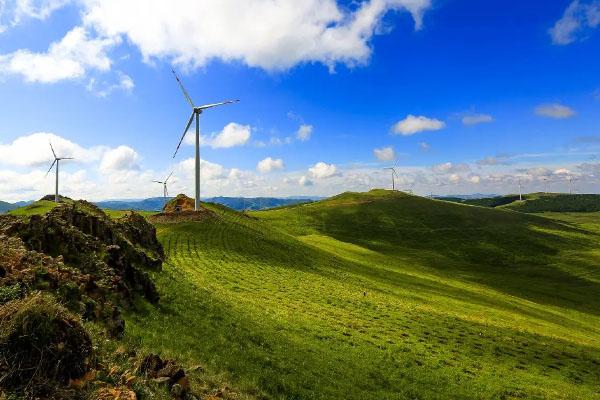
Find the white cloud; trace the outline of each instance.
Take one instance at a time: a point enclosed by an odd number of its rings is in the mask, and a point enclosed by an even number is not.
[[[429,151],[431,147],[428,143],[424,142],[420,142],[419,145],[419,149],[420,147],[421,151],[425,152]]]
[[[457,174],[451,174],[448,178],[449,182],[453,184],[457,184],[457,183],[461,182],[462,178]]]
[[[268,157],[258,162],[257,166],[257,170],[262,173],[267,173],[276,170],[280,170],[284,168],[284,163],[282,159],[274,159],[270,157]]]
[[[129,93],[133,90],[135,86],[134,82],[131,77],[119,71],[117,73],[118,81],[115,83],[109,83],[105,82],[99,83],[96,78],[91,78],[86,87],[87,90],[92,93],[99,97],[105,98],[114,92],[119,90],[124,92]]]
[[[538,116],[557,119],[566,119],[571,117],[575,115],[575,111],[569,107],[556,103],[552,104],[547,104],[536,107],[535,112]]]
[[[474,184],[479,184],[481,181],[481,177],[478,175],[474,175],[469,177],[469,182],[473,183]]]
[[[296,134],[296,137],[301,141],[306,141],[310,139],[313,132],[313,127],[312,125],[302,124],[299,128]]]
[[[572,172],[568,169],[564,168],[558,168],[560,169],[556,169],[553,173],[555,175],[570,175],[571,173]]]
[[[486,166],[505,165],[509,163],[510,157],[506,155],[501,155],[497,156],[489,156],[477,161],[477,165],[480,166]]]
[[[433,172],[437,174],[444,174],[461,173],[470,171],[471,169],[468,164],[463,163],[455,164],[449,162],[438,164],[432,167]]]
[[[13,27],[20,24],[24,20],[30,19],[45,20],[55,11],[72,2],[72,0],[0,0],[0,29],[2,26],[2,21],[6,21],[4,24],[5,27]]]
[[[600,0],[587,1],[581,0],[575,0],[567,7],[561,19],[557,21],[553,27],[549,31],[553,43],[557,45],[567,45],[576,41],[584,37],[590,30],[594,29],[600,25]]]
[[[296,65],[308,62],[320,62],[332,68],[337,63],[351,65],[366,63],[371,55],[370,40],[379,31],[381,20],[389,10],[407,10],[412,14],[417,30],[421,27],[423,14],[430,6],[430,0],[370,0],[353,7],[341,7],[336,0],[249,0],[242,2],[235,0],[180,0],[175,4],[158,0],[86,0],[85,5],[84,20],[86,25],[109,37],[123,36],[139,48],[145,60],[156,58],[171,58],[175,63],[195,67],[203,66],[215,58],[226,62],[239,61],[249,66],[272,70],[286,70]]]
[[[18,137],[12,143],[6,144],[0,143],[0,164],[4,164],[20,166],[37,166],[52,162],[53,156],[49,143],[51,143],[58,157],[74,157],[76,162],[89,162],[98,160],[101,154],[106,148],[102,147],[94,147],[87,149],[67,139],[61,137],[52,133],[39,132],[24,136]]]
[[[461,122],[465,125],[477,125],[477,124],[493,122],[494,118],[490,115],[486,114],[475,114],[471,115],[468,115],[463,117]]]
[[[231,122],[225,126],[221,132],[213,134],[209,137],[202,136],[201,139],[202,144],[215,148],[228,148],[245,145],[249,140],[251,136],[251,127],[248,125],[243,125],[233,122]],[[195,145],[195,133],[191,128],[184,140],[186,144]]]
[[[314,184],[314,182],[305,176],[301,176],[298,181],[298,184],[301,186],[313,186]]]
[[[107,54],[107,50],[119,42],[118,38],[90,39],[83,27],[75,27],[70,31],[58,42],[52,43],[47,52],[38,53],[22,49],[8,54],[0,55],[0,75],[12,74],[21,75],[27,82],[52,83],[64,80],[76,79],[84,77],[89,69],[108,71],[111,67],[111,61]]]
[[[107,172],[117,171],[138,170],[141,169],[137,163],[139,159],[138,153],[130,147],[123,145],[108,151],[104,154],[100,163],[100,170]]]
[[[395,159],[396,155],[395,150],[391,147],[383,147],[385,148],[375,149],[373,151],[374,155],[378,160],[383,162],[387,161],[391,161]]]
[[[333,176],[337,175],[337,167],[333,164],[328,164],[323,162],[319,162],[307,170],[309,174],[312,178],[320,179],[333,177]]]
[[[422,116],[408,115],[405,119],[398,122],[393,126],[392,130],[395,134],[399,134],[403,136],[408,136],[413,135],[420,132],[427,131],[434,131],[442,129],[445,127],[445,122],[436,119],[432,119]]]

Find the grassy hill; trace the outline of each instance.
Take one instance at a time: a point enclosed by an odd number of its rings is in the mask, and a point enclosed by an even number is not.
[[[200,223],[192,222],[156,226],[168,256],[163,272],[152,274],[162,298],[160,307],[142,306],[144,311],[127,315],[127,340],[142,349],[159,349],[164,355],[203,366],[207,383],[222,380],[232,382],[244,398],[295,399],[599,399],[600,391],[600,214],[560,215],[561,220],[490,208],[472,207],[385,191],[375,191],[365,194],[347,193],[327,200],[245,215],[217,205],[208,205],[217,215]]]
[[[443,200],[472,205],[487,207],[501,207],[527,213],[554,212],[600,212],[600,195],[594,194],[579,194],[549,193],[532,193],[523,195],[523,199],[521,202],[518,195],[509,195],[478,199],[444,198]]]

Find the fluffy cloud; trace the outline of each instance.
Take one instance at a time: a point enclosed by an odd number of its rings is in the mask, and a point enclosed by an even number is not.
[[[280,170],[284,168],[284,164],[282,159],[274,159],[270,157],[268,157],[258,162],[257,166],[257,170],[262,173],[267,173],[276,170]]]
[[[439,164],[432,167],[433,172],[437,174],[450,174],[467,172],[471,170],[468,164],[462,163],[458,164],[454,164],[450,162]]]
[[[406,118],[398,122],[393,126],[392,131],[396,134],[404,136],[410,136],[420,132],[427,131],[435,131],[443,129],[445,126],[444,122],[436,119],[432,119],[422,116],[408,115]]]
[[[302,124],[299,128],[296,134],[296,137],[301,141],[305,141],[309,140],[311,136],[313,131],[313,127],[312,125]]]
[[[107,172],[117,171],[138,170],[141,169],[137,163],[139,159],[138,153],[133,149],[123,145],[108,151],[104,154],[100,163],[100,170]]]
[[[538,116],[556,119],[567,119],[575,115],[575,111],[569,107],[556,103],[552,104],[547,104],[536,107],[535,112]]]
[[[319,162],[312,167],[308,169],[308,172],[311,177],[317,179],[329,178],[337,175],[337,167],[333,164],[328,164],[323,162]]]
[[[478,166],[486,166],[505,165],[509,163],[509,161],[510,157],[506,155],[500,155],[496,156],[489,156],[476,162]]]
[[[196,67],[206,65],[210,60],[240,61],[249,66],[272,70],[284,70],[305,62],[320,62],[332,67],[337,63],[352,65],[365,63],[371,55],[370,40],[377,33],[382,19],[389,10],[407,10],[412,14],[417,30],[421,27],[423,14],[430,6],[430,0],[374,0],[366,1],[355,7],[341,7],[336,0],[250,0],[242,2],[235,0],[180,0],[175,3],[158,0],[87,0],[85,4],[84,23],[107,37],[125,36],[129,42],[137,46],[145,59],[168,57],[176,63]]]
[[[201,137],[201,143],[214,148],[228,148],[245,145],[250,140],[251,134],[251,127],[248,125],[243,125],[233,122],[231,122],[225,126],[221,132],[215,133],[208,137]],[[184,140],[186,144],[195,145],[195,132],[192,127],[186,136]]]
[[[121,91],[129,93],[133,90],[135,86],[134,82],[131,77],[119,71],[118,70],[117,75],[118,80],[114,83],[100,82],[95,78],[91,78],[86,86],[86,88],[89,92],[94,94],[99,97],[106,98],[111,94],[116,91]]]
[[[12,53],[0,55],[0,74],[16,74],[22,76],[27,82],[52,83],[63,80],[83,78],[90,69],[102,71],[108,71],[111,67],[111,61],[107,54],[108,49],[119,42],[118,38],[90,39],[86,31],[81,27],[76,27],[70,31],[58,42],[53,43],[46,52],[38,53],[27,50],[18,50]]]
[[[72,0],[0,0],[0,33],[3,25],[6,29],[9,26],[16,26],[24,20],[29,19],[45,20],[55,11],[64,6],[72,2]],[[2,21],[6,21],[4,25]]]
[[[61,137],[52,133],[39,132],[24,136],[19,137],[11,143],[5,144],[0,143],[0,164],[4,164],[20,166],[37,166],[52,162],[53,156],[50,146],[51,142],[58,157],[73,157],[78,162],[90,162],[98,160],[101,154],[107,148],[99,147],[94,147],[87,149],[67,139]]]
[[[491,115],[485,114],[475,114],[471,115],[468,115],[463,117],[461,122],[465,125],[475,125],[483,123],[488,123],[494,121],[494,119]]]
[[[469,177],[469,182],[473,183],[474,184],[479,184],[481,181],[481,177],[478,175],[473,175]]]
[[[305,176],[301,176],[299,180],[298,179],[298,184],[301,186],[313,186],[314,184],[314,182],[309,179]]]
[[[581,0],[575,0],[566,9],[561,19],[557,21],[553,27],[549,31],[553,43],[557,45],[567,45],[574,42],[585,35],[586,33],[600,25],[600,0],[593,0],[589,1]]]
[[[375,149],[373,151],[374,156],[380,161],[384,162],[387,161],[391,161],[395,159],[396,155],[395,150],[391,147],[383,147],[385,148]]]

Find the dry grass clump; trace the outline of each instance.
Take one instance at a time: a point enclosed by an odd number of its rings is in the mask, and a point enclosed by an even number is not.
[[[0,384],[3,388],[32,395],[47,395],[59,386],[67,384],[69,380],[81,378],[89,369],[92,346],[91,339],[77,318],[70,313],[49,296],[37,293],[24,299],[12,301],[0,306]]]

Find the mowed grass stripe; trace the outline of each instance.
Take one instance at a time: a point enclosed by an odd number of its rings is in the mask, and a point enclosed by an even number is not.
[[[158,346],[167,354],[185,358],[190,363],[202,362],[215,374],[222,373],[250,394],[280,399],[397,399],[598,398],[600,393],[598,359],[598,316],[579,305],[574,305],[572,291],[586,286],[564,286],[570,291],[562,301],[548,302],[545,291],[536,302],[529,293],[520,294],[525,282],[508,279],[509,288],[488,282],[501,276],[501,268],[488,266],[484,260],[477,264],[474,256],[462,263],[456,257],[467,250],[431,241],[431,246],[412,247],[413,241],[399,226],[411,222],[403,209],[395,217],[387,205],[388,197],[376,196],[359,204],[385,208],[384,232],[400,231],[390,244],[372,225],[377,219],[367,214],[351,219],[352,212],[343,212],[348,231],[330,214],[340,212],[332,204],[305,206],[253,214],[258,220],[216,208],[221,218],[203,223],[159,226],[159,236],[165,245],[179,234],[183,243],[197,243],[190,251],[181,248],[162,273],[154,274],[164,298],[160,309],[149,308],[143,316],[129,315],[129,333],[145,347]],[[458,236],[474,239],[461,228],[460,214],[470,207],[455,206],[449,219],[456,228],[425,220],[432,229],[451,234],[450,243],[460,242]],[[493,247],[483,252],[506,264],[506,248]],[[520,230],[537,220],[509,216]],[[511,273],[522,272],[531,255],[525,256]],[[504,240],[503,247],[523,239]],[[352,207],[352,199],[344,199],[345,207]],[[157,336],[145,334],[159,327]],[[580,282],[567,280],[563,285]]]

